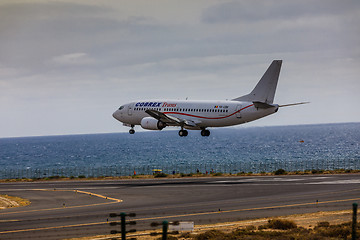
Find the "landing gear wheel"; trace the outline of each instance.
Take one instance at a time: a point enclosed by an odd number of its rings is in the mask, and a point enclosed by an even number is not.
[[[201,132],[201,136],[209,136],[210,135],[210,131],[205,129],[204,128]]]
[[[184,137],[188,135],[188,131],[186,130],[180,130],[179,132],[179,136],[182,137]]]
[[[134,134],[135,132],[135,130],[134,129],[130,129],[129,132],[130,134]]]

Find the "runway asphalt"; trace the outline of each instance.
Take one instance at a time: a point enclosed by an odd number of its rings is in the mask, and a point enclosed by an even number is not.
[[[24,207],[0,210],[0,239],[61,239],[75,237],[109,234],[111,229],[120,230],[119,226],[115,227],[109,226],[108,222],[118,220],[109,218],[109,213],[132,212],[137,213],[136,217],[127,219],[137,221],[135,228],[139,230],[150,229],[150,222],[173,221],[194,221],[195,225],[285,215],[299,213],[350,209],[353,202],[360,203],[360,174],[347,174],[343,175],[311,175],[289,176],[236,177],[157,179],[98,181],[16,182],[0,184],[0,193],[29,199],[33,204]]]

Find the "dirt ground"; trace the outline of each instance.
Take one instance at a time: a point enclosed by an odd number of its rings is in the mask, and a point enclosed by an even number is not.
[[[277,217],[277,219],[292,220],[299,226],[306,228],[312,228],[316,226],[320,222],[328,222],[331,224],[340,224],[346,222],[352,221],[352,210],[344,210],[342,211],[332,211],[320,212],[304,214],[299,214]],[[263,218],[259,219],[247,220],[242,221],[221,223],[216,224],[204,225],[198,225],[194,227],[193,234],[198,234],[203,233],[209,230],[220,230],[224,232],[230,232],[236,229],[241,228],[245,228],[249,226],[253,226],[257,227],[263,225],[267,223],[269,219],[275,219],[273,218]],[[158,230],[144,231],[139,232],[132,234],[128,234],[127,238],[135,237],[139,240],[148,240],[159,239],[162,235],[154,236],[148,235],[152,232],[161,232],[160,227]],[[71,238],[71,240],[95,240],[110,239],[116,237],[120,239],[120,235],[101,235],[103,236],[98,236],[78,238]],[[172,236],[179,237],[181,233]],[[178,238],[181,239],[187,239],[185,238]]]

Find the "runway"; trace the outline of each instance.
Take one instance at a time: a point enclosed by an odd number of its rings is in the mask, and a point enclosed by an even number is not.
[[[343,175],[313,175],[291,176],[236,177],[162,179],[146,179],[99,181],[73,181],[13,183],[0,183],[0,193],[29,199],[32,202],[31,206],[0,210],[0,239],[62,239],[66,238],[107,234],[113,229],[120,228],[109,226],[108,221],[119,220],[109,218],[109,213],[134,212],[137,216],[128,220],[137,220],[135,228],[139,230],[150,229],[150,222],[167,220],[194,221],[195,225],[257,218],[310,212],[351,209],[352,202],[360,202],[360,174],[347,174]]]

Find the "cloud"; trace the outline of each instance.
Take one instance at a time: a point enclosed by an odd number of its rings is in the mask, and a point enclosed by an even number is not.
[[[294,20],[298,18],[304,18],[322,15],[335,15],[342,14],[353,11],[355,5],[357,9],[360,5],[360,2],[356,0],[349,0],[339,1],[335,0],[321,1],[304,0],[300,1],[276,0],[254,0],[252,1],[229,1],[216,4],[205,9],[202,16],[202,20],[206,23],[212,24],[217,23],[223,23],[232,24],[241,22],[246,23],[259,21],[284,20]]]
[[[96,63],[95,59],[91,58],[88,54],[84,53],[72,53],[70,54],[66,54],[58,56],[53,57],[52,60],[53,63],[64,66],[74,66],[87,65],[91,65]]]
[[[15,76],[17,76],[21,71],[15,68],[3,66],[0,63],[0,83],[2,78],[7,78]]]
[[[111,118],[112,111],[120,104],[141,98],[222,99],[237,97],[251,90],[274,58],[284,59],[276,100],[280,103],[308,100],[315,103],[303,107],[304,111],[309,111],[309,116],[317,116],[318,122],[334,121],[332,116],[351,121],[359,115],[353,110],[344,115],[332,112],[318,116],[317,105],[327,106],[332,101],[331,94],[345,102],[358,102],[360,51],[360,34],[358,26],[360,19],[359,1],[322,0],[318,1],[302,0],[288,1],[284,0],[222,1],[215,0],[183,1],[148,0],[125,1],[110,0],[105,2],[82,1],[75,3],[69,0],[54,1],[38,0],[33,2],[18,0],[14,3],[10,0],[0,2],[0,112],[13,111],[15,115],[7,114],[8,125],[1,120],[0,133],[5,136],[37,134],[36,132],[61,133],[94,132],[95,128],[103,132],[117,131],[119,124]],[[12,123],[11,118],[26,119],[29,113],[40,117],[46,114],[58,128],[44,128],[35,121],[18,121],[22,126],[7,127]],[[73,116],[72,120],[81,124],[86,118],[90,127],[80,131],[76,128],[68,128],[62,123],[68,120],[68,116]],[[302,123],[303,116],[294,117],[284,114],[284,118],[273,118],[276,123]]]

